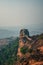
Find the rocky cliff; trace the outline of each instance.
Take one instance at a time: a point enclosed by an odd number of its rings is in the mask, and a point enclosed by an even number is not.
[[[35,37],[36,36],[33,37],[31,37],[30,38],[29,33],[27,29],[22,29],[20,32],[19,41],[19,45],[17,55],[17,60],[15,64],[13,65],[43,65],[43,34],[39,35]],[[32,39],[35,38],[34,40]]]

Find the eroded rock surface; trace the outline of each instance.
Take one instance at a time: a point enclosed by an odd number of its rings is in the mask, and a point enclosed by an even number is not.
[[[27,29],[22,29],[20,32],[20,34],[19,39],[20,37],[19,42],[19,46],[17,56],[18,57],[17,61],[15,65],[43,65],[43,34],[41,35],[40,35],[33,40],[32,41],[32,36],[30,39],[29,33]]]

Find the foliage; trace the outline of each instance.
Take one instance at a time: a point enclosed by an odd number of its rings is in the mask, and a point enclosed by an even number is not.
[[[42,34],[37,38],[39,39],[43,39],[43,34]]]
[[[28,53],[26,52],[32,53],[33,50],[30,48],[30,50],[27,46],[23,46],[20,50],[23,54]]]
[[[28,52],[28,47],[24,46],[19,50],[24,54]]]
[[[12,41],[13,42],[8,43],[10,44],[5,46],[0,50],[0,65],[13,65],[13,63],[17,60],[17,56],[18,44],[18,37],[17,39]]]

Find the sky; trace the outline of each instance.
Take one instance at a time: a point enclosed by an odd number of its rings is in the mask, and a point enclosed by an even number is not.
[[[30,25],[28,26],[33,26],[33,25],[37,27],[38,26],[43,27],[43,0],[0,0],[0,27],[12,27],[17,26],[15,27],[20,26],[27,26]]]

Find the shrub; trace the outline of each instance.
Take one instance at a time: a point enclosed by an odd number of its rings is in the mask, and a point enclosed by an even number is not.
[[[28,47],[24,46],[19,50],[24,54],[28,52]]]
[[[37,38],[42,39],[43,39],[43,35],[41,35]]]

